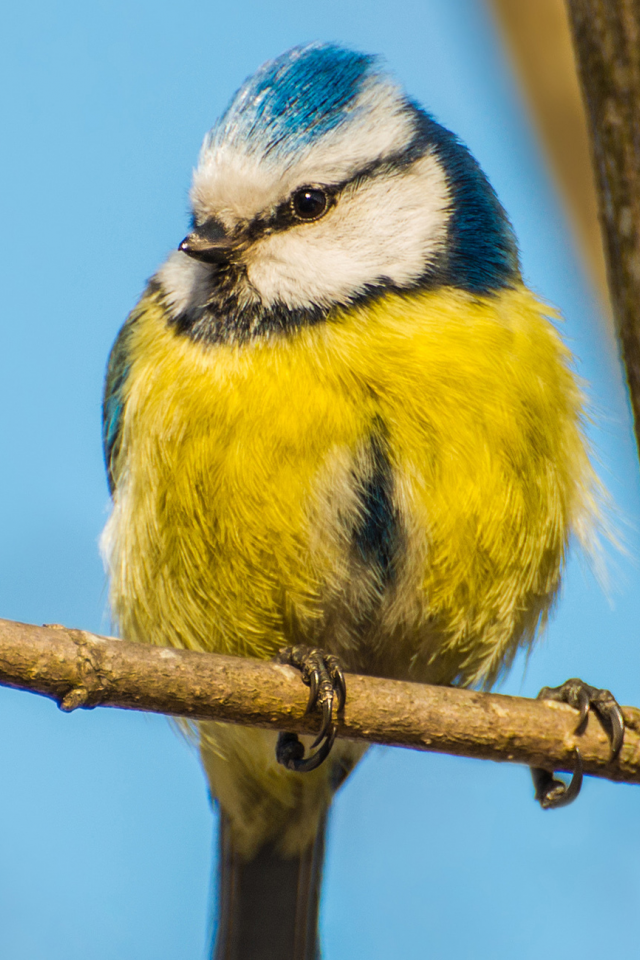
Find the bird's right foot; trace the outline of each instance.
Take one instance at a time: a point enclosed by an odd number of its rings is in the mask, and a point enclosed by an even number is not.
[[[338,658],[319,649],[297,645],[282,649],[277,656],[278,662],[292,666],[301,672],[303,682],[311,688],[306,712],[309,713],[319,707],[322,712],[322,725],[319,733],[311,747],[312,750],[318,747],[317,751],[305,759],[305,747],[295,733],[280,732],[276,748],[276,759],[288,769],[297,772],[308,772],[318,767],[328,757],[334,742],[337,729],[333,720],[333,706],[336,701],[338,714],[343,711],[346,700],[346,684],[342,666]]]

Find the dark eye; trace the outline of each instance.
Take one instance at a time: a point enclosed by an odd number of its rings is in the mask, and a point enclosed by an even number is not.
[[[318,219],[324,215],[328,208],[329,200],[326,192],[320,188],[305,186],[296,191],[293,195],[291,202],[294,215],[299,219],[309,221]]]

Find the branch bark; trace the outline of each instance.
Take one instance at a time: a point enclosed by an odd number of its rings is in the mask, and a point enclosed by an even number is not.
[[[611,298],[631,397],[637,441],[640,448],[640,0],[567,0],[580,79],[586,104],[594,166],[599,197],[599,212],[604,241]]]
[[[0,619],[0,684],[52,697],[64,711],[101,705],[160,713],[191,719],[211,719],[304,733],[317,731],[319,717],[305,714],[307,693],[298,673],[291,668],[268,662],[136,644],[59,626],[41,627]],[[356,740],[545,767],[551,770],[572,770],[574,763],[574,746],[579,745],[586,773],[612,780],[640,783],[640,709],[623,708],[626,725],[624,746],[617,761],[609,763],[609,739],[596,717],[591,716],[583,733],[575,734],[577,711],[563,704],[359,676],[349,674],[347,706],[339,724],[339,736]]]

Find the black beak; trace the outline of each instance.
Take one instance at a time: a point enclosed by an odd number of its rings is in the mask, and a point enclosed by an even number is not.
[[[217,218],[211,218],[194,229],[179,245],[179,250],[196,259],[204,262],[217,264],[224,263],[228,258],[232,245],[226,229],[222,223]]]

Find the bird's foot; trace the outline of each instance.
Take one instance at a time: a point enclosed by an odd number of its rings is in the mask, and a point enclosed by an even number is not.
[[[579,718],[575,730],[576,734],[583,729],[589,714],[592,710],[597,714],[609,736],[611,747],[610,759],[614,760],[618,755],[622,746],[624,735],[624,720],[620,707],[610,691],[593,687],[574,677],[556,688],[545,687],[540,690],[537,699],[546,699],[569,704],[579,711]],[[583,777],[582,757],[579,750],[575,747],[576,763],[572,778],[568,785],[554,777],[553,773],[541,768],[531,768],[535,791],[535,797],[544,809],[553,809],[568,805],[579,795]]]
[[[277,656],[278,662],[292,666],[301,672],[303,682],[310,687],[307,714],[319,707],[322,713],[322,725],[319,733],[311,747],[318,750],[305,759],[304,754],[304,746],[295,733],[280,733],[276,749],[276,759],[288,769],[298,772],[308,772],[318,767],[330,753],[336,734],[336,727],[333,721],[333,705],[336,700],[338,714],[344,709],[346,698],[346,685],[342,666],[338,658],[321,650],[300,645],[283,648]]]
[[[556,778],[553,773],[543,768],[532,767],[531,772],[535,790],[535,798],[540,804],[543,809],[556,809],[567,805],[573,802],[580,792],[583,778],[582,760],[580,752],[576,747],[575,751],[576,763],[571,780],[568,784],[561,780]]]

